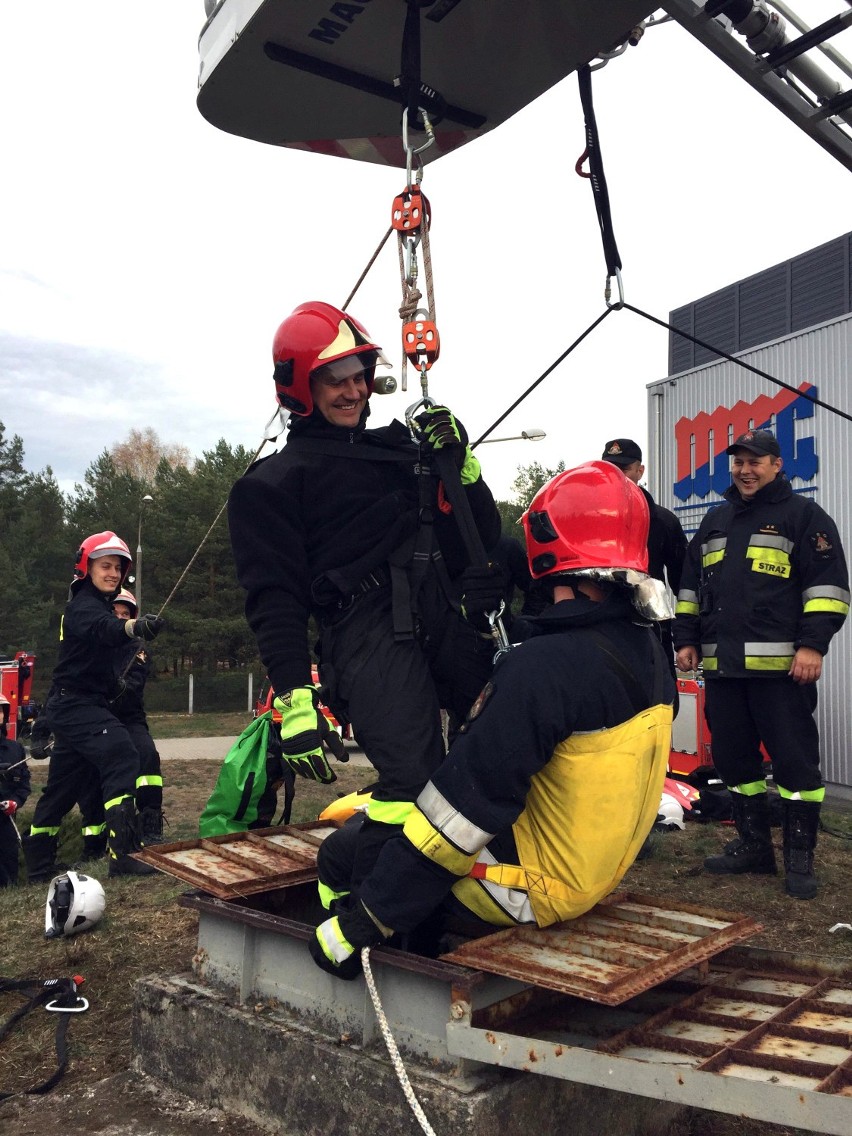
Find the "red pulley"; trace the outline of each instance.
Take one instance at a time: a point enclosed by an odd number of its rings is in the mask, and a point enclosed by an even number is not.
[[[439,356],[440,346],[439,334],[435,322],[428,319],[417,318],[404,324],[402,330],[403,347],[406,357],[422,370],[424,364],[427,371]]]
[[[424,220],[429,224],[429,202],[418,186],[408,187],[399,195],[395,197],[392,208],[392,226],[395,230],[403,232],[413,232],[419,230]]]

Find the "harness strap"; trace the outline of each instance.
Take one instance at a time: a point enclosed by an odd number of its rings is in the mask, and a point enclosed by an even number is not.
[[[609,199],[592,98],[591,70],[588,64],[578,69],[579,89],[585,122],[586,136],[586,153],[588,157],[591,175],[590,179],[594,196],[594,201],[603,243],[603,249],[609,277],[615,276],[622,266],[613,230]]]
[[[57,1084],[65,1072],[68,1061],[68,1051],[66,1037],[70,1014],[88,1008],[88,1002],[77,994],[77,990],[84,980],[79,976],[69,979],[27,979],[19,980],[0,978],[0,992],[18,992],[25,996],[29,995],[28,1001],[12,1013],[0,1029],[0,1043],[7,1037],[15,1025],[32,1010],[39,1006],[58,1011],[55,1039],[55,1048],[57,1059],[57,1067],[54,1073],[42,1083],[18,1092],[0,1092],[0,1101],[21,1095],[46,1093]]]

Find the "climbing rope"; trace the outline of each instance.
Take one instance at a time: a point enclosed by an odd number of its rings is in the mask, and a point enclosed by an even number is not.
[[[388,1053],[406,1099],[422,1130],[429,1136],[436,1136],[415,1094],[382,1006],[370,964],[370,949],[365,947],[361,952],[361,960],[365,978],[379,1026],[383,1035]]]

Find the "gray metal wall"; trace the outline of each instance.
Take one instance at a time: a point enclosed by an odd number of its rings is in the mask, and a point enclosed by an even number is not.
[[[694,492],[686,501],[675,495],[674,486],[679,483],[683,494],[683,469],[677,472],[676,429],[679,420],[741,404],[732,418],[743,415],[760,395],[775,400],[789,398],[780,388],[724,359],[649,384],[649,488],[658,503],[675,510],[687,532],[694,531],[708,507],[721,499],[713,490],[701,499]],[[819,399],[852,414],[849,379],[852,374],[852,315],[847,314],[740,354],[741,359],[796,387],[805,381],[816,385]],[[788,410],[785,424],[790,441],[785,449],[785,466],[795,468],[797,452],[808,454],[812,436],[818,467],[815,476],[805,480],[795,475],[791,480],[794,490],[806,492],[836,520],[848,558],[852,562],[852,424],[821,407],[813,407],[813,416],[795,419]],[[826,781],[852,792],[852,618],[833,641],[821,681],[818,717],[823,747],[823,768]],[[728,439],[715,437],[714,449],[723,450]],[[765,417],[747,424],[764,425]],[[774,414],[768,425],[777,426]]]
[[[734,354],[852,312],[852,234],[847,234],[670,312],[670,324],[729,354]],[[669,338],[669,372],[679,373],[711,361],[719,355],[672,332]]]

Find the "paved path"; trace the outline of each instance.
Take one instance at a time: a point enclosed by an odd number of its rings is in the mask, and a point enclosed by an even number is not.
[[[163,739],[155,737],[155,742],[162,760],[204,760],[223,761],[229,750],[236,740],[236,736],[191,738],[171,738]],[[353,743],[347,740],[344,744],[349,756],[349,765],[356,767],[371,767],[362,750]]]

